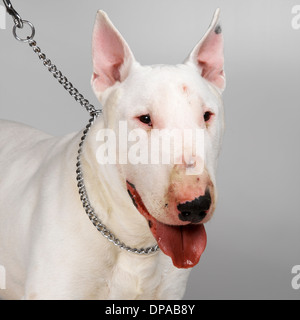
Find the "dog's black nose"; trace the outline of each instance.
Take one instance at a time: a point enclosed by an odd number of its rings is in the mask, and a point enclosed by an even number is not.
[[[178,205],[177,208],[180,212],[179,217],[180,220],[184,221],[188,221],[192,223],[198,223],[202,221],[206,216],[207,212],[209,209],[211,205],[211,198],[209,190],[206,190],[205,196],[201,196],[197,198],[192,201],[183,203]]]

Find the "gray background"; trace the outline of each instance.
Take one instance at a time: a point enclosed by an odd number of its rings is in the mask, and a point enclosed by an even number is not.
[[[130,45],[138,61],[144,64],[168,63],[173,64],[182,62],[207,29],[215,9],[220,6],[225,40],[225,52],[227,87],[224,97],[226,112],[226,131],[218,174],[219,200],[214,218],[207,224],[208,246],[198,266],[193,270],[187,286],[186,299],[300,299],[300,292],[293,289],[291,285],[293,265],[300,264],[300,217],[299,206],[300,192],[299,111],[300,31],[291,28],[291,9],[298,1],[280,0],[219,0],[95,0],[85,1],[63,0],[40,1],[36,0],[14,0],[13,4],[23,18],[32,21],[37,29],[36,41],[45,53],[90,100],[98,105],[90,87],[90,78],[92,73],[91,56],[91,35],[97,9],[104,9]],[[0,30],[0,117],[26,123],[55,135],[60,135],[79,130],[87,123],[88,116],[51,77],[28,46],[15,41],[11,33],[12,21],[7,16],[7,30]]]

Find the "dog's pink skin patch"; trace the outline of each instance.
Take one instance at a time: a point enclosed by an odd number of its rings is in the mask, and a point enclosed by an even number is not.
[[[169,189],[169,190],[168,194],[173,196],[172,197],[179,203],[185,202],[187,201],[191,201],[200,196],[204,196],[205,194],[205,188],[197,187],[197,183],[194,183],[193,179],[194,180],[198,182],[200,186],[200,184],[196,177],[192,176],[190,176],[181,182],[174,182]]]
[[[187,225],[173,226],[162,223],[154,218],[148,211],[136,189],[135,189],[133,185],[127,182],[127,188],[132,198],[132,199],[138,210],[147,220],[151,231],[157,242],[161,250],[172,259],[174,266],[178,268],[193,268],[199,261],[201,256],[205,249],[207,241],[206,233],[203,224],[191,224]]]
[[[187,94],[189,91],[188,87],[186,87],[188,86],[184,84],[183,83],[182,88],[183,93]]]

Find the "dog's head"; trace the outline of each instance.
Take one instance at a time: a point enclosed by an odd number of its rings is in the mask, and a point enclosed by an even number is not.
[[[225,77],[223,69],[223,37],[219,21],[219,10],[217,10],[210,26],[203,38],[195,47],[183,64],[172,66],[167,65],[141,66],[135,59],[128,45],[104,12],[98,11],[93,36],[93,61],[94,71],[92,79],[92,85],[96,95],[103,106],[103,120],[107,129],[113,130],[118,138],[117,147],[116,164],[133,203],[141,214],[148,220],[149,227],[163,252],[171,257],[175,266],[182,268],[188,268],[197,264],[206,245],[206,235],[203,224],[210,219],[215,208],[216,198],[215,170],[223,132],[223,108],[221,96],[225,86]]]

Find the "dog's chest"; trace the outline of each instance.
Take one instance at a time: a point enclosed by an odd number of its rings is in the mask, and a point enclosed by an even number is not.
[[[157,255],[149,256],[150,257],[133,256],[127,253],[120,254],[112,270],[110,277],[106,282],[107,296],[106,298],[111,299],[181,299],[184,292],[189,271],[175,268],[166,256],[165,257],[160,251]]]

